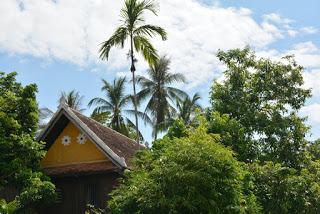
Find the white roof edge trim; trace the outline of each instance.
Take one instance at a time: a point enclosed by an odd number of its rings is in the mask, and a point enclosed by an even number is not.
[[[93,141],[98,144],[99,147],[109,156],[111,160],[114,160],[115,164],[121,167],[126,168],[127,168],[127,165],[124,158],[119,156],[108,147],[92,130],[83,122],[68,108],[70,107],[63,107],[65,106],[61,107],[67,112],[67,116],[69,116],[74,120],[75,124],[80,126],[79,128],[81,129],[92,138]]]

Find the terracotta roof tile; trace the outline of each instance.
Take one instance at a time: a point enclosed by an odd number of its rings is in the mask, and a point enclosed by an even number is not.
[[[61,166],[60,166],[45,168],[43,169],[46,174],[50,176],[61,176],[73,174],[91,174],[95,173],[108,172],[117,170],[117,168],[112,162],[108,161],[109,162],[84,163],[74,164],[71,165]]]
[[[124,157],[127,165],[130,167],[131,163],[130,159],[132,158],[137,151],[141,149],[145,149],[146,148],[142,145],[137,143],[133,140],[99,123],[94,120],[83,115],[77,111],[73,110],[72,110],[81,121],[88,126],[88,128],[92,130],[110,149],[120,157]]]

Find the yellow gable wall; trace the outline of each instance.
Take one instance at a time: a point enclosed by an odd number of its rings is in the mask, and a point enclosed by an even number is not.
[[[84,163],[104,161],[108,160],[106,156],[98,149],[94,143],[93,143],[87,138],[84,144],[80,144],[77,142],[77,138],[81,133],[73,123],[69,122],[69,123],[48,150],[44,158],[42,159],[41,164],[42,167],[50,167],[66,165],[80,163]],[[62,141],[65,136],[70,136],[71,140],[69,145],[62,145]]]

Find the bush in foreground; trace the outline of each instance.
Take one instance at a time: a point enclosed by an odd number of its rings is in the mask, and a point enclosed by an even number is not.
[[[242,168],[239,162],[235,160],[231,151],[218,143],[220,137],[206,134],[205,125],[200,125],[197,129],[190,132],[188,137],[170,139],[168,137],[155,143],[152,150],[139,153],[135,161],[135,169],[126,173],[126,178],[121,181],[121,186],[111,193],[112,198],[108,205],[113,213],[259,213],[260,209],[256,201],[255,197],[250,191],[251,182],[248,175]]]

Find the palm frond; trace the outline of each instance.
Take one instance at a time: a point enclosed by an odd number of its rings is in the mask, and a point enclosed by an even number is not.
[[[91,100],[90,101],[88,104],[88,107],[91,107],[93,105],[102,105],[111,109],[113,108],[113,105],[108,101],[102,98],[97,97],[95,98],[94,98]]]
[[[134,30],[133,34],[141,36],[147,35],[151,37],[158,36],[159,36],[163,39],[161,40],[165,40],[167,39],[167,35],[166,31],[162,28],[158,26],[152,25],[146,24],[148,25],[143,25]]]
[[[143,36],[134,36],[133,41],[134,41],[134,45],[137,52],[141,52],[145,60],[151,65],[153,65],[156,61],[158,59],[158,55],[156,50],[147,38]]]
[[[166,89],[168,92],[168,93],[170,96],[171,97],[178,100],[186,98],[188,96],[186,92],[182,90],[172,87],[166,87]]]
[[[131,95],[127,95],[121,99],[119,103],[119,107],[121,107],[126,106],[129,102],[133,103],[133,99]]]
[[[95,108],[94,109],[92,113],[93,114],[99,114],[107,112],[112,112],[113,109],[107,106],[99,106]]]
[[[128,118],[126,118],[126,120],[127,126],[132,127],[135,131],[136,129],[136,127],[134,123]],[[139,137],[140,141],[144,141],[144,138],[140,130],[138,130]]]
[[[176,74],[171,74],[166,76],[166,80],[165,80],[167,84],[177,83],[181,82],[182,83],[186,83],[186,79],[184,75],[180,73],[174,73]]]
[[[39,111],[39,119],[42,120],[48,119],[48,118],[53,116],[54,112],[50,109],[46,107],[42,107],[44,108],[40,108]]]
[[[81,96],[80,93],[74,90],[67,92],[61,92],[60,99],[59,97],[58,103],[60,104],[64,102],[65,103],[70,107],[80,112],[86,110],[82,108],[81,109],[82,103],[84,96]]]
[[[140,5],[142,5],[139,7],[144,9],[142,10],[147,10],[151,12],[155,15],[157,15],[158,9],[159,9],[157,4],[152,0],[143,0]]]
[[[100,45],[102,45],[100,49],[99,50],[100,55],[99,57],[103,60],[108,60],[109,56],[109,53],[112,47],[116,46],[120,46],[122,49],[124,46],[125,40],[127,39],[128,35],[128,30],[126,27],[120,26],[122,27],[117,28],[113,35],[107,40]]]
[[[152,80],[151,80],[145,77],[138,75],[136,77],[136,83],[140,85],[143,88],[150,88],[156,85],[155,84]]]
[[[137,114],[139,118],[145,122],[145,124],[147,124],[152,125],[152,121],[149,116],[145,113],[140,111],[138,111]],[[124,112],[130,115],[135,115],[136,112],[133,110],[124,110]]]
[[[152,94],[152,90],[151,92],[150,87],[145,87],[145,88],[141,90],[141,91],[137,93],[137,99],[138,103],[137,104],[139,105],[148,97]]]

